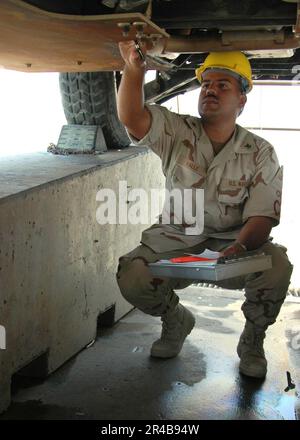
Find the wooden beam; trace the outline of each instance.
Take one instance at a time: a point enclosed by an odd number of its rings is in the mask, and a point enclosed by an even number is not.
[[[148,46],[152,46],[150,35],[159,35],[160,45],[170,36],[141,13],[83,16],[60,14],[48,12],[27,4],[20,0],[1,0],[0,13],[0,66],[9,69],[28,72],[49,72],[53,71],[66,72],[82,72],[106,70],[110,71],[122,69],[124,64],[118,49],[118,41],[131,40],[136,38],[137,29],[134,23],[144,23],[143,34],[147,36]],[[127,36],[123,35],[120,23],[130,23],[130,28]]]

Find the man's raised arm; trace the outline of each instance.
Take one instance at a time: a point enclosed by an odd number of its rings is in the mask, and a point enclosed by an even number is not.
[[[150,128],[151,124],[151,114],[144,105],[144,98],[143,87],[145,71],[146,69],[145,64],[136,50],[134,41],[129,41],[125,42],[120,42],[119,45],[120,52],[125,62],[121,83],[119,87],[117,101],[118,114],[120,121],[124,124],[131,135],[138,139],[142,139],[146,135]]]

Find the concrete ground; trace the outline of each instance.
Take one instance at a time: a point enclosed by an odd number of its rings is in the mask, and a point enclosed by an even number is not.
[[[238,371],[238,358],[236,354],[236,345],[243,326],[243,318],[240,308],[243,298],[243,292],[193,286],[178,292],[184,304],[196,315],[196,327],[187,339],[179,356],[170,360],[157,360],[149,357],[150,344],[160,335],[160,320],[135,310],[131,312],[111,328],[101,329],[96,342],[82,351],[44,381],[14,377],[12,404],[0,419],[72,419],[115,420],[218,420],[222,419],[279,420],[291,420],[300,419],[300,299],[289,296],[276,323],[269,329],[265,345],[269,366],[267,378],[263,381],[242,377]],[[291,374],[292,381],[288,388],[287,371]]]

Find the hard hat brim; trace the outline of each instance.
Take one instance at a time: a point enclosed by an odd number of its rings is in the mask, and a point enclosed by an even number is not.
[[[247,86],[246,87],[245,92],[248,93],[252,90],[253,84],[252,79],[247,77],[247,76],[240,74],[242,73],[237,73],[237,71],[227,66],[217,65],[210,67],[205,66],[205,62],[202,66],[198,67],[195,72],[197,78],[201,85],[202,80],[202,76],[205,71],[208,70],[224,71],[225,73],[230,74],[233,76],[242,78],[246,82]]]
[[[233,70],[229,68],[214,66],[215,67],[210,67],[203,69],[203,70],[200,74],[200,80],[197,73],[198,68],[196,71],[197,78],[201,84],[202,80],[202,77],[203,73],[207,71],[214,72],[223,72],[233,77],[237,80],[241,82],[241,86],[242,85],[245,92],[246,93],[250,92],[252,88],[252,80],[250,84],[249,79]]]

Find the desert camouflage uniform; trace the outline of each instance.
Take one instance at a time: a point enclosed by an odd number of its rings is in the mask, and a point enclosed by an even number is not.
[[[152,125],[146,136],[139,141],[131,139],[137,145],[148,145],[161,159],[163,172],[166,178],[166,188],[170,191],[176,188],[182,191],[187,188],[204,189],[204,231],[199,235],[186,235],[184,226],[158,223],[143,231],[141,245],[126,255],[120,258],[117,279],[122,295],[132,304],[146,313],[159,317],[178,303],[178,298],[173,289],[181,289],[191,284],[191,280],[159,278],[153,278],[146,263],[181,255],[185,252],[199,253],[206,248],[217,250],[223,249],[235,240],[244,223],[252,216],[266,216],[274,219],[274,226],[279,224],[282,186],[282,169],[279,165],[275,150],[267,141],[237,125],[234,134],[220,152],[215,157],[212,145],[203,128],[199,118],[176,114],[158,105],[147,106],[152,116]],[[246,300],[242,307],[245,317],[257,325],[264,328],[275,322],[286,295],[292,271],[292,267],[286,254],[286,248],[268,241],[260,248],[272,256],[273,268],[267,271],[219,282],[221,286],[231,288],[245,288]]]

